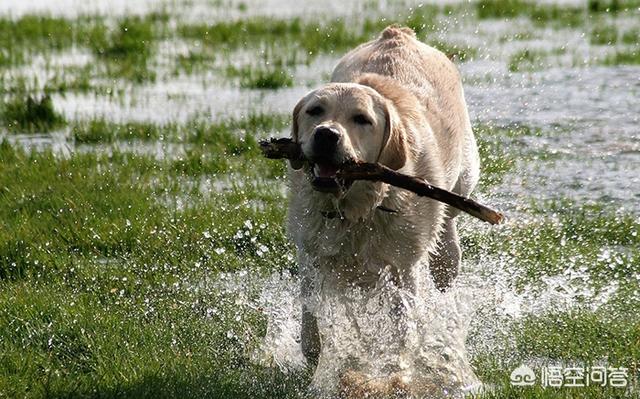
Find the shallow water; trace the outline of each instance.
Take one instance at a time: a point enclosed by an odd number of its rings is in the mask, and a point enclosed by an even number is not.
[[[552,312],[587,309],[595,311],[608,304],[619,287],[614,283],[601,287],[593,286],[586,268],[570,264],[562,274],[543,278],[542,283],[517,289],[513,286],[515,265],[513,258],[507,256],[499,258],[485,258],[474,262],[464,261],[461,273],[452,288],[443,294],[435,288],[423,264],[424,288],[417,297],[387,285],[383,276],[376,290],[362,292],[357,290],[336,292],[330,290],[317,294],[316,311],[324,345],[319,363],[310,388],[315,394],[328,395],[335,393],[341,377],[346,370],[357,369],[371,380],[388,381],[389,375],[400,376],[418,397],[461,397],[469,393],[487,389],[475,375],[469,361],[478,354],[501,353],[505,362],[515,348],[510,332],[513,325],[530,315],[542,315]],[[220,282],[230,297],[242,298],[240,304],[261,311],[267,320],[267,332],[259,348],[252,353],[254,361],[266,365],[276,365],[285,370],[300,370],[306,363],[300,345],[301,303],[299,299],[299,278],[287,272],[264,275],[243,271],[224,275]],[[407,307],[407,332],[404,340],[398,340],[397,321],[392,315],[393,299],[399,294]]]

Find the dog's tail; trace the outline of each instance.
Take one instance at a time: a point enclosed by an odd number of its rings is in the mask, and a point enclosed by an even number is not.
[[[411,28],[407,27],[403,27],[398,25],[391,25],[384,29],[381,35],[382,39],[388,39],[399,38],[406,35],[410,36],[415,38],[416,36],[415,32]]]

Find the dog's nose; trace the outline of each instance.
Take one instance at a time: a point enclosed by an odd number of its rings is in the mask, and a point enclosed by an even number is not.
[[[320,154],[327,152],[331,152],[335,150],[336,146],[340,139],[340,134],[336,131],[330,128],[326,127],[320,127],[315,130],[314,136],[314,144],[313,148],[315,153]]]

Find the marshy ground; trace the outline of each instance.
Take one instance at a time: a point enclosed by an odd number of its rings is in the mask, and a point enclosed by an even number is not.
[[[262,159],[255,144],[260,137],[288,135],[290,110],[305,92],[325,82],[338,58],[349,49],[376,36],[383,27],[395,22],[415,28],[419,38],[448,54],[459,65],[482,158],[482,180],[474,196],[505,211],[511,217],[504,226],[492,227],[461,216],[464,261],[460,283],[484,287],[476,301],[467,344],[472,366],[487,388],[480,398],[637,398],[640,350],[640,2],[633,0],[543,3],[520,0],[491,0],[435,5],[400,0],[303,2],[286,0],[169,0],[165,2],[81,1],[44,2],[11,0],[0,3],[0,381],[0,397],[256,398],[303,397],[311,375],[304,369],[289,370],[256,361],[254,354],[268,326],[259,281],[275,274],[295,275],[294,248],[285,235],[286,193],[284,164]],[[510,386],[510,372],[519,365],[623,366],[628,372],[628,387],[547,388]]]

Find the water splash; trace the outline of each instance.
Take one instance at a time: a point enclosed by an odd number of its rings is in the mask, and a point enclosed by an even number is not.
[[[471,362],[476,355],[494,352],[507,354],[513,351],[512,327],[530,315],[540,315],[560,309],[567,310],[589,303],[592,311],[607,303],[617,288],[612,285],[596,289],[590,286],[587,272],[570,266],[564,272],[537,283],[516,289],[513,284],[518,278],[513,258],[504,256],[463,263],[463,270],[453,286],[445,293],[439,292],[432,282],[425,264],[421,265],[421,290],[415,295],[395,287],[382,276],[375,289],[365,291],[357,289],[345,290],[326,284],[315,296],[312,304],[323,343],[319,361],[310,388],[318,397],[335,395],[348,371],[356,371],[370,381],[382,384],[398,379],[417,397],[461,397],[471,392],[487,389],[476,376]],[[244,273],[236,290],[246,290],[249,284],[260,292],[254,304],[267,317],[267,330],[258,350],[252,355],[255,362],[291,371],[307,367],[301,348],[301,306],[299,277],[287,273],[275,273],[249,283]],[[405,307],[405,318],[400,324],[394,310],[400,297]],[[399,324],[405,327],[404,333],[399,334]]]
[[[384,272],[381,276],[376,287],[370,290],[348,289],[325,279],[311,307],[317,319],[322,342],[322,348],[317,368],[312,380],[312,389],[321,393],[334,393],[337,387],[344,383],[344,373],[357,372],[370,386],[372,381],[383,387],[393,379],[398,379],[415,395],[444,396],[459,395],[480,383],[470,367],[465,344],[471,319],[474,312],[469,291],[455,288],[443,294],[436,289],[429,276],[427,267],[424,263],[419,266],[421,287],[415,294],[394,286]],[[397,309],[400,302],[405,314],[401,317]]]

